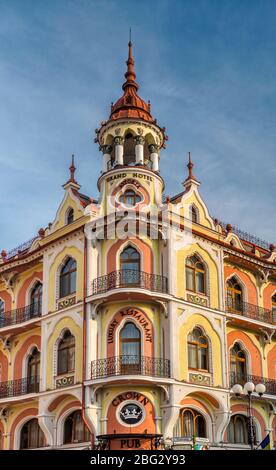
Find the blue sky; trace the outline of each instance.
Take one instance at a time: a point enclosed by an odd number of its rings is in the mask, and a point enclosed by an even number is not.
[[[111,101],[115,101],[121,94],[127,52],[128,30],[132,27],[135,64],[141,97],[151,100],[153,114],[161,125],[166,127],[169,138],[167,148],[162,154],[161,172],[166,182],[165,194],[175,194],[182,190],[181,182],[186,178],[187,152],[191,150],[195,164],[195,174],[202,184],[200,190],[212,215],[270,241],[276,241],[275,195],[276,161],[276,2],[272,0],[153,0],[149,1],[39,0],[0,0],[0,248],[9,249],[34,236],[39,228],[52,220],[63,196],[62,184],[67,180],[71,153],[76,154],[77,178],[84,193],[97,198],[96,182],[101,168],[101,155],[93,141],[95,128],[108,116]]]

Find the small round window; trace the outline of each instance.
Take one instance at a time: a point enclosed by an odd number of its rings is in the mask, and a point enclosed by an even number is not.
[[[131,189],[128,189],[121,195],[119,199],[120,203],[121,203],[127,206],[134,206],[138,203],[141,202],[141,196]]]

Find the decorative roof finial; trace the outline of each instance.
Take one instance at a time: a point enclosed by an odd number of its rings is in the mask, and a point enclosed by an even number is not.
[[[194,166],[193,161],[192,163],[191,152],[188,152],[189,157],[189,161],[187,165],[189,171],[189,175],[188,178],[191,179],[195,179],[195,178],[192,171]]]
[[[189,172],[187,177],[183,184],[186,188],[188,188],[190,187],[192,183],[198,185],[200,184],[197,180],[193,174],[193,169],[194,165],[192,161],[191,152],[188,152],[189,160],[187,166]]]
[[[72,154],[72,157],[71,166],[69,167],[70,171],[70,181],[74,183],[76,183],[75,178],[75,172],[76,168],[74,164],[74,154]]]
[[[134,88],[137,92],[138,88],[138,84],[135,82],[136,76],[134,68],[134,62],[132,50],[131,32],[131,28],[130,27],[130,32],[128,46],[129,51],[128,52],[128,60],[126,61],[127,67],[127,71],[125,74],[126,82],[123,84],[122,89],[124,90],[128,87]]]

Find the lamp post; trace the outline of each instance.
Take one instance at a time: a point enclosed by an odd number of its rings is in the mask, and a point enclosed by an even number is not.
[[[255,386],[253,382],[246,382],[243,388],[240,384],[235,384],[232,388],[233,393],[237,396],[243,396],[241,395],[247,396],[248,400],[248,439],[252,450],[254,450],[254,427],[252,409],[252,394],[255,390],[260,397],[265,393],[266,389],[264,384],[260,383]]]

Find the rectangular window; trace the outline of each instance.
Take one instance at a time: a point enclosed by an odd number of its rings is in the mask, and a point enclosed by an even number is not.
[[[188,267],[186,269],[186,289],[193,291],[194,291],[194,283],[193,270]]]
[[[188,346],[188,364],[190,368],[197,369],[197,349],[196,345],[190,344]]]

